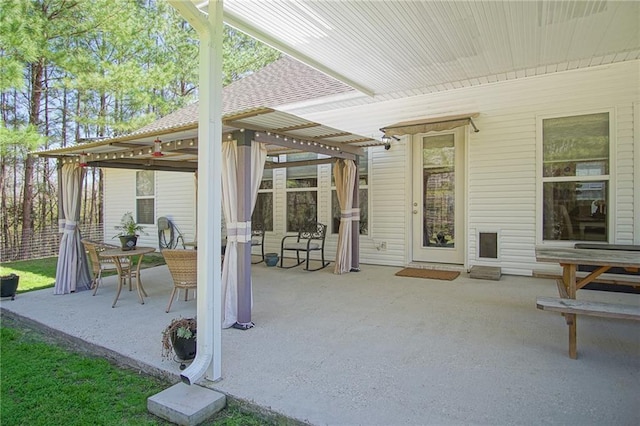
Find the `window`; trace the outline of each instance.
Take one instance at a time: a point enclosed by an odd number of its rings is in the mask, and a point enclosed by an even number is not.
[[[608,231],[607,215],[609,179],[609,159],[610,141],[609,112],[585,115],[546,119],[542,120],[543,142],[543,240],[607,241]]]
[[[297,232],[302,224],[311,221],[317,221],[317,165],[309,165],[307,166],[297,166],[287,168],[286,193],[286,207],[287,211],[286,228],[286,232]],[[287,154],[286,159],[287,162],[298,161],[313,160],[317,159],[317,154],[313,153],[303,152],[304,153]]]
[[[367,149],[365,149],[365,154],[358,157],[359,183],[359,197],[360,219],[360,235],[368,235],[368,195],[369,191],[368,186],[368,160],[369,158]],[[332,167],[331,173],[332,191],[332,199],[331,203],[332,213],[331,233],[336,234],[339,232],[339,228],[341,215],[339,203],[335,187],[335,179],[333,173],[333,164]]]
[[[155,175],[153,171],[136,171],[136,222],[140,224],[155,224]]]
[[[262,225],[264,231],[273,231],[273,169],[264,169],[262,180],[258,192],[256,204],[251,219],[254,224],[258,223]]]

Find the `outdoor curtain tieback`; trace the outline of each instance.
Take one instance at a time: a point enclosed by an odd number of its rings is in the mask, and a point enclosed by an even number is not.
[[[340,220],[343,221],[356,221],[360,220],[360,209],[358,208],[355,208],[351,209],[341,210],[341,216]]]
[[[227,224],[227,242],[234,242],[247,243],[251,241],[251,220],[246,222],[231,222]]]
[[[67,219],[63,223],[59,223],[59,226],[62,225],[63,231],[65,233],[74,233],[77,227],[77,223],[76,221],[72,221]]]

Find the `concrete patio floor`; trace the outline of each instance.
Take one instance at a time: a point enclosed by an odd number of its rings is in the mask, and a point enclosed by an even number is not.
[[[300,268],[285,270],[258,264],[253,269],[255,328],[247,331],[223,330],[223,379],[208,386],[230,396],[301,421],[319,425],[435,425],[468,424],[512,425],[525,424],[640,425],[640,329],[636,322],[587,317],[578,318],[578,360],[568,358],[568,329],[560,315],[535,309],[536,296],[558,296],[554,280],[507,276],[498,281],[473,280],[464,273],[453,281],[446,281],[399,277],[393,275],[401,268],[364,265],[359,273],[334,276],[330,267],[318,272],[306,272]],[[115,308],[110,308],[115,294],[115,277],[107,278],[94,298],[89,291],[55,297],[50,289],[18,295],[15,301],[2,300],[3,315],[22,318],[90,343],[93,352],[153,374],[162,374],[178,381],[179,363],[161,358],[161,332],[171,318],[195,315],[196,301],[174,300],[171,313],[164,313],[172,284],[166,266],[143,270],[142,277],[149,296],[141,306],[135,292],[123,291]],[[577,298],[640,305],[640,295],[581,290]]]

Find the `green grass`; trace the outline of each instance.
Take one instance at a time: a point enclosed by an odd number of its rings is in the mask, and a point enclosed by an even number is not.
[[[10,275],[12,273],[20,276],[18,288],[19,293],[53,287],[55,283],[55,279],[58,257],[51,257],[47,258],[3,263],[0,266],[0,276]],[[164,259],[160,253],[152,253],[144,256],[141,268],[148,268],[165,264]],[[105,272],[103,276],[113,275],[115,272]],[[134,262],[137,262],[137,256],[133,256]]]
[[[51,257],[49,258],[38,259],[23,261],[8,262],[0,265],[0,275],[3,276],[13,273],[19,276],[18,291],[19,293],[51,287],[55,285],[55,276],[58,257]]]
[[[4,320],[0,332],[1,336],[0,357],[0,424],[5,425],[47,426],[52,425],[167,425],[171,424],[148,413],[146,406],[147,398],[169,387],[170,383],[113,365],[104,359],[81,355],[67,350],[35,331],[19,328],[19,324],[9,321],[9,327]],[[255,415],[245,413],[237,406],[223,410],[204,425],[237,426],[256,426],[282,424],[289,422],[269,421]]]

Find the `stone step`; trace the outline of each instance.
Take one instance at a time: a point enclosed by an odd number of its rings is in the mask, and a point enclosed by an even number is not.
[[[500,280],[501,276],[501,267],[496,267],[484,266],[474,265],[470,270],[470,277],[477,279],[496,280],[496,281]]]

